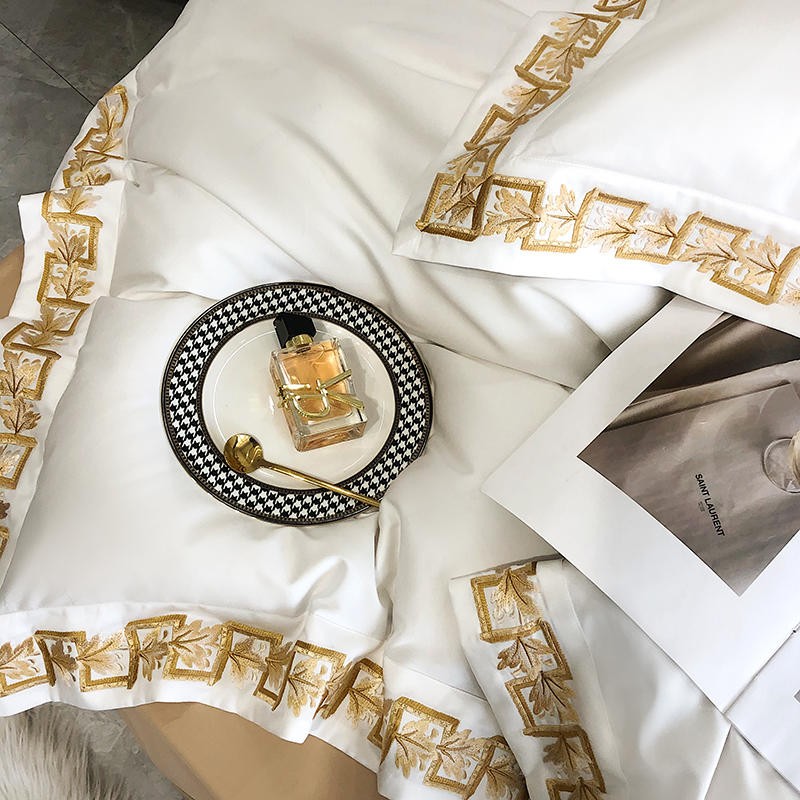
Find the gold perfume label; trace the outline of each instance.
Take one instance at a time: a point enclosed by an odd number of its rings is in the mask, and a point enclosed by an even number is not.
[[[307,383],[297,384],[282,384],[278,389],[281,407],[292,405],[298,414],[306,418],[323,418],[329,415],[332,409],[331,402],[337,403],[361,410],[364,408],[364,404],[356,395],[347,393],[330,391],[330,388],[350,378],[352,374],[352,370],[348,369],[343,372],[325,381],[317,379],[314,384]],[[321,403],[321,409],[317,411],[310,411],[302,407],[302,402],[313,399]]]

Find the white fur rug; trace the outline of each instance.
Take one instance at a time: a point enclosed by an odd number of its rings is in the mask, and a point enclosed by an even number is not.
[[[120,778],[99,763],[90,746],[88,738],[75,724],[74,719],[62,713],[57,706],[43,706],[10,718],[0,718],[0,800],[136,800]]]

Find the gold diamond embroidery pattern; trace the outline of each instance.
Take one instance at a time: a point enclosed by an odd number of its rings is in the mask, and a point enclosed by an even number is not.
[[[542,611],[545,607],[535,575],[535,564],[526,564],[475,577],[471,581],[474,604],[480,627],[480,638],[491,647],[497,661],[497,669],[503,676],[506,689],[520,717],[525,735],[543,740],[543,763],[547,771],[545,781],[551,800],[593,800],[606,794],[604,779],[574,704],[575,693],[570,669],[553,629]]]
[[[119,135],[128,107],[125,89],[117,85],[98,103],[96,123],[76,146],[62,177],[66,189],[45,192],[41,215],[48,224],[50,235],[37,297],[40,307],[39,318],[16,325],[2,339],[2,367],[0,371],[0,521],[7,517],[10,506],[3,490],[15,490],[31,453],[38,443],[35,433],[40,420],[37,401],[42,397],[51,367],[60,358],[59,345],[75,332],[78,322],[93,300],[91,295],[94,285],[92,274],[97,268],[97,250],[102,221],[89,212],[98,200],[90,187],[108,182],[112,174],[103,166],[110,158],[121,158],[122,141]],[[8,527],[0,525],[0,559],[11,535]]]
[[[303,641],[286,641],[282,634],[233,621],[212,624],[178,613],[130,621],[121,632],[90,635],[85,631],[39,630],[22,642],[0,644],[0,698],[40,685],[64,684],[83,692],[107,689],[131,689],[139,683],[187,679],[212,686],[225,680],[247,692],[273,710],[287,709],[293,717],[318,715],[326,720],[338,714],[344,723],[360,731],[381,755],[383,763],[408,779],[441,789],[465,799],[482,796],[490,800],[527,800],[524,778],[506,742],[500,736],[481,737],[462,727],[459,720],[407,697],[390,700],[384,696],[383,670],[377,663],[365,658],[348,662],[344,653]]]
[[[549,32],[541,37],[527,56],[515,69],[519,82],[506,90],[503,104],[493,104],[462,151],[447,162],[447,170],[436,175],[418,226],[421,231],[472,241],[481,235],[487,203],[493,188],[498,186],[494,172],[496,162],[517,129],[539,115],[569,91],[575,74],[600,52],[624,18],[640,18],[647,0],[631,2],[604,2],[594,4],[595,13],[566,14],[552,21]],[[533,221],[524,201],[517,208],[513,196],[504,196],[501,202],[506,204],[507,220],[501,226],[523,235]],[[488,229],[494,232],[497,219]]]
[[[698,210],[680,219],[671,210],[654,206],[644,201],[610,194],[597,187],[581,192],[566,185],[552,186],[542,180],[495,174],[495,163],[516,130],[544,111],[568,91],[575,74],[600,51],[624,18],[640,18],[647,0],[636,2],[597,2],[594,7],[596,14],[568,14],[551,23],[551,32],[541,37],[525,60],[515,68],[519,81],[506,90],[504,103],[492,105],[463,151],[448,162],[446,170],[436,175],[417,226],[423,233],[473,241],[482,236],[501,237],[505,244],[518,244],[522,250],[573,253],[584,248],[596,248],[614,257],[663,264],[684,263],[709,276],[710,281],[760,304],[800,305],[800,276],[793,271],[800,255],[800,246],[757,235],[752,230],[715,219]]]
[[[35,686],[65,683],[83,692],[107,689],[131,689],[141,681],[188,680],[213,685],[227,678],[276,710],[286,705],[293,717],[308,713],[328,718],[340,713],[352,727],[363,726],[366,739],[382,753],[405,747],[409,755],[394,755],[393,765],[405,776],[465,798],[485,797],[491,800],[526,800],[525,780],[510,750],[502,737],[480,738],[459,727],[459,720],[405,698],[392,701],[384,696],[382,667],[367,658],[347,663],[345,654],[305,642],[285,642],[281,634],[238,623],[208,624],[179,613],[132,621],[121,631],[106,635],[75,631],[40,630],[20,643],[0,643],[0,699]],[[8,432],[0,432],[0,488],[15,489],[27,458],[38,441],[30,435],[40,420],[35,401],[41,398],[51,365],[60,358],[57,345],[73,334],[81,317],[92,301],[92,273],[97,267],[97,244],[103,221],[88,212],[98,199],[91,189],[112,179],[106,162],[123,157],[121,130],[129,109],[125,89],[117,85],[99,102],[95,123],[76,146],[61,176],[66,188],[45,193],[41,215],[47,221],[51,236],[39,287],[40,317],[18,325],[3,338],[3,365],[0,375],[0,423]],[[9,537],[8,528],[0,526],[0,558]],[[0,521],[6,517],[9,505],[0,493]]]

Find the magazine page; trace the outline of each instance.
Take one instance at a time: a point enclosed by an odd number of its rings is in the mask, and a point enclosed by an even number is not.
[[[487,481],[483,490],[523,520],[607,593],[683,668],[720,709],[725,710],[787,638],[800,616],[800,536],[800,482],[794,481],[792,438],[800,429],[800,339],[678,298],[668,305],[609,356],[573,394]]]
[[[795,632],[762,670],[732,706],[728,715],[731,721],[748,741],[796,788],[800,789],[800,749],[797,745],[800,734],[800,634]]]

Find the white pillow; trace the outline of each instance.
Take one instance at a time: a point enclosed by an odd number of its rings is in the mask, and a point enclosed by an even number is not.
[[[59,405],[46,444],[47,453],[37,492],[30,509],[9,579],[0,602],[1,610],[130,600],[171,601],[249,609],[257,597],[271,611],[291,618],[314,610],[306,607],[313,584],[322,583],[332,593],[347,574],[353,605],[347,621],[354,628],[362,618],[372,625],[370,594],[374,595],[372,572],[375,516],[316,528],[283,528],[234,512],[199,487],[179,466],[164,431],[160,402],[161,379],[172,348],[185,328],[212,303],[196,296],[167,295],[158,300],[128,301],[106,297],[98,300],[76,372]],[[44,582],[18,579],[37,563],[44,574],[54,560],[63,579]],[[53,541],[53,510],[58,514],[59,543]],[[305,565],[299,585],[294,583],[299,562]],[[364,586],[356,583],[360,574],[368,577]]]
[[[2,364],[0,368],[0,584],[8,569],[28,507],[36,489],[45,440],[57,404],[72,375],[95,299],[109,290],[118,230],[122,183],[113,181],[96,186],[72,188],[23,197],[19,207],[26,244],[21,280],[9,317],[0,321],[2,340]]]
[[[212,298],[227,294],[240,275],[255,283],[273,279],[275,264],[292,260],[316,281],[330,284],[375,303],[413,334],[450,348],[571,385],[581,381],[599,360],[658,306],[661,293],[648,288],[580,284],[461,271],[442,265],[422,265],[391,254],[393,233],[416,176],[448,136],[453,124],[529,17],[496,0],[451,0],[433,5],[427,0],[375,3],[298,0],[293,3],[195,0],[175,30],[138,68],[128,146],[134,166],[112,290],[130,298],[151,291],[192,291]],[[527,12],[548,4],[543,0],[526,0]],[[143,175],[142,162],[163,168]],[[225,253],[225,270],[214,256]],[[266,241],[254,245],[254,232]]]
[[[800,222],[800,144],[796,138],[800,114],[795,98],[796,7],[788,0],[732,0],[724,4],[691,0],[641,0],[635,3],[568,3],[569,12],[537,13],[477,96],[444,149],[426,173],[406,209],[396,237],[396,252],[407,256],[511,274],[612,280],[662,286],[697,300],[784,330],[800,334]]]

